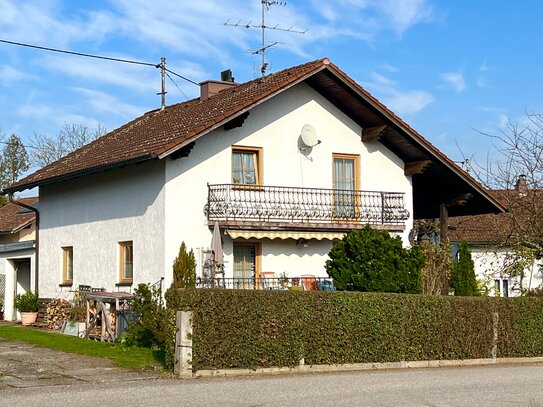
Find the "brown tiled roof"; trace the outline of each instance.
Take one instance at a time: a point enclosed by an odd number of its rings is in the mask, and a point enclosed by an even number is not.
[[[0,208],[0,233],[14,233],[35,221],[35,213],[10,202]],[[34,206],[38,201],[38,197],[32,197],[30,198],[20,198],[19,201],[27,205]]]
[[[322,68],[329,62],[326,58],[301,65],[227,89],[206,100],[195,99],[166,107],[163,111],[157,110],[151,111],[79,149],[9,186],[5,191],[20,190],[38,185],[45,182],[110,166],[154,158],[213,128],[272,94],[287,87],[301,78]]]
[[[535,190],[529,190],[526,195],[520,195],[518,191],[514,190],[494,190],[493,193],[497,198],[509,211],[496,214],[488,214],[469,216],[459,216],[449,218],[449,240],[456,242],[464,240],[471,244],[506,244],[516,239],[522,233],[531,232],[536,226],[541,225],[541,221],[536,221],[534,226],[532,217],[542,213],[542,208],[539,202],[543,200],[541,196],[542,192]]]
[[[303,80],[312,77],[322,70],[330,72],[337,82],[345,85],[403,130],[404,136],[413,142],[418,148],[434,157],[479,193],[494,211],[503,209],[499,203],[476,181],[384,105],[375,98],[326,58],[287,69],[222,91],[206,100],[195,99],[167,107],[162,111],[158,110],[151,111],[53,163],[41,169],[6,188],[4,192],[19,191],[37,186],[128,164],[156,158],[163,158],[202,135],[216,128],[276,94]]]

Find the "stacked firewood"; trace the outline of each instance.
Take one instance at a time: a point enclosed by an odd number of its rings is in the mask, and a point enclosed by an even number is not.
[[[69,319],[69,310],[71,306],[69,302],[63,299],[53,299],[47,304],[45,322],[45,327],[49,329],[60,331],[62,327],[65,320]]]

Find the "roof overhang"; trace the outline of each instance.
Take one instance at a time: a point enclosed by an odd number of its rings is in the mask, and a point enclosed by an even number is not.
[[[141,157],[133,158],[129,160],[122,161],[115,163],[102,166],[97,166],[81,171],[64,174],[60,176],[54,177],[44,180],[29,183],[20,185],[16,184],[1,191],[1,194],[5,195],[10,193],[19,192],[37,187],[53,184],[85,176],[108,171],[113,169],[122,168],[134,164],[138,164],[156,158],[154,155],[146,155]]]
[[[386,131],[380,131],[377,140],[399,157],[406,163],[426,163],[419,172],[412,175],[414,214],[415,219],[434,218],[439,217],[440,206],[443,204],[448,208],[449,216],[471,215],[487,213],[498,213],[506,210],[501,203],[472,177],[453,162],[391,111],[332,64],[327,69],[314,73],[306,82],[363,128],[376,128],[386,125]]]

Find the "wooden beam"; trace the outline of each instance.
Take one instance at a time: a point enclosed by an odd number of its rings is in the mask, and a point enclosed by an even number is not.
[[[367,128],[363,128],[362,131],[361,138],[363,142],[369,142],[378,141],[388,128],[388,126],[386,125],[383,125],[374,127]]]
[[[404,170],[404,175],[409,176],[423,173],[429,166],[431,164],[431,160],[420,160],[422,161],[417,161],[409,162],[405,163]]]
[[[440,207],[440,241],[442,245],[444,245],[448,243],[448,212],[447,208],[445,204],[441,204]]]
[[[191,142],[182,148],[178,150],[171,154],[171,156],[170,156],[172,160],[176,160],[182,158],[188,157],[195,144],[195,142]]]
[[[241,127],[246,119],[247,119],[250,113],[250,111],[248,111],[244,113],[231,120],[224,124],[224,130],[229,130],[233,129],[237,127]]]

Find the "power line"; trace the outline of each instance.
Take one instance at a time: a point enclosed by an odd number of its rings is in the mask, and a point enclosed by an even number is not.
[[[165,72],[166,71],[178,77],[195,85],[200,86],[199,83],[198,83],[187,78],[170,70],[170,69],[165,68]]]
[[[138,65],[149,66],[157,68],[161,68],[161,64],[155,64],[147,62],[116,58],[92,54],[78,52],[59,49],[55,48],[47,47],[24,43],[0,39],[0,43],[3,43],[42,50],[66,54],[111,61],[118,62],[134,64]],[[173,71],[165,69],[170,73],[182,79],[198,86],[200,85],[196,82],[191,80]]]
[[[154,68],[159,68],[161,64],[155,64],[139,61],[116,58],[97,55],[77,52],[58,49],[17,42],[5,40],[0,39],[0,42],[3,43],[37,49],[67,54],[92,58],[126,63],[142,65],[156,67]]]
[[[166,75],[175,86],[185,98],[186,99],[188,100],[188,98],[185,94],[180,88],[177,84],[166,71]]]

